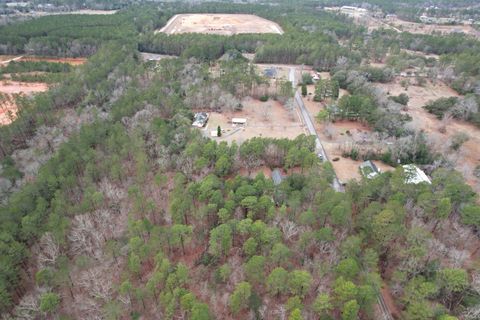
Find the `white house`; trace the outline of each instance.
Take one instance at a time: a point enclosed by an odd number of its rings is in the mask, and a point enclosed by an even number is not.
[[[405,181],[405,183],[409,184],[413,184],[426,183],[431,184],[431,181],[429,177],[425,174],[425,172],[418,168],[416,165],[412,164],[407,164],[409,165],[402,165],[403,169],[406,176]]]

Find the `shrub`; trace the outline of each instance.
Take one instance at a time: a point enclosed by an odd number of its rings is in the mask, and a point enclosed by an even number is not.
[[[401,95],[395,96],[391,96],[390,99],[397,103],[404,105],[407,105],[409,98],[407,94],[403,93],[399,94]]]

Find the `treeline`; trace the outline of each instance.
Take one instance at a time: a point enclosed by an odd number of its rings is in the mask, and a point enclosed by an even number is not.
[[[24,53],[48,56],[76,57],[92,55],[105,41],[118,40],[129,42],[134,41],[138,31],[153,30],[166,22],[166,16],[155,7],[147,7],[133,7],[119,13],[111,15],[56,15],[43,17],[11,25],[0,27],[0,54],[19,54]]]
[[[281,35],[242,35],[226,36],[198,34],[188,34],[168,35],[161,33],[154,34],[150,33],[140,37],[139,42],[139,50],[142,51],[156,53],[198,58],[204,60],[214,60],[219,58],[228,51],[234,49],[243,52],[255,53],[257,47],[269,41],[280,41]]]
[[[0,74],[11,73],[20,73],[40,71],[41,72],[56,73],[60,73],[69,72],[74,68],[70,64],[66,63],[51,62],[45,61],[13,61],[4,66],[0,68]]]

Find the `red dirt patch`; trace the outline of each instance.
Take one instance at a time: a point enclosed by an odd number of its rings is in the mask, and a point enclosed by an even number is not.
[[[26,56],[18,60],[21,61],[43,61],[50,62],[63,63],[67,63],[73,65],[80,65],[84,64],[87,60],[87,58],[66,58],[46,57]]]

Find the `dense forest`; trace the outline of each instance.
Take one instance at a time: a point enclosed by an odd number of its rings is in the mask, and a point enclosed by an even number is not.
[[[11,125],[0,127],[0,175],[16,187],[0,199],[0,313],[3,319],[338,319],[374,319],[378,314],[378,295],[385,291],[395,302],[395,316],[407,320],[475,320],[480,316],[480,268],[478,259],[480,216],[477,194],[427,142],[424,133],[408,127],[409,116],[400,111],[409,99],[402,95],[388,97],[374,88],[374,83],[389,83],[395,74],[413,66],[451,70],[445,82],[468,96],[431,102],[424,107],[441,119],[447,112],[468,121],[478,122],[478,59],[479,41],[463,36],[425,36],[379,30],[370,34],[347,18],[313,10],[316,2],[288,3],[275,6],[225,3],[133,5],[111,16],[50,16],[0,28],[0,51],[10,54],[22,53],[55,56],[89,56],[88,62],[79,67],[43,62],[16,62],[0,69],[1,74],[35,71],[61,74],[61,81],[45,93],[19,98],[19,116]],[[330,73],[332,79],[318,81],[314,99],[333,101],[328,117],[360,121],[394,144],[369,158],[379,158],[392,165],[414,162],[425,167],[433,183],[411,184],[401,166],[374,179],[348,182],[343,193],[332,189],[334,173],[330,163],[319,160],[313,136],[301,135],[294,139],[252,138],[240,144],[213,141],[190,127],[194,110],[201,106],[214,110],[241,108],[240,100],[247,96],[256,97],[269,81],[258,75],[240,53],[255,53],[254,62],[304,64]],[[237,35],[232,37],[191,34],[168,36],[154,32],[174,14],[184,12],[229,12],[253,13],[280,23],[285,35]],[[139,51],[175,55],[179,58],[143,62]],[[275,97],[287,106],[292,96],[291,83],[285,81]],[[402,53],[401,49],[440,54],[439,62]],[[283,180],[276,185],[265,172],[277,168],[285,174]],[[385,61],[386,68],[369,67],[364,61]],[[17,160],[29,153],[35,166]],[[210,69],[218,64],[223,72],[214,76]],[[385,1],[369,1],[375,5],[389,7]],[[350,93],[339,98],[340,88]]]

